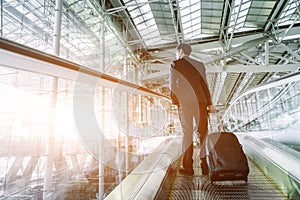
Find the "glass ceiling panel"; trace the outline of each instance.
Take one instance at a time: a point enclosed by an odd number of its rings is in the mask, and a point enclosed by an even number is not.
[[[149,2],[146,0],[136,0],[132,1],[124,1],[126,7],[128,6],[127,10],[132,18],[134,23],[142,38],[148,46],[169,42],[171,42],[163,39],[163,36],[167,35],[171,33],[174,34],[174,27],[171,32],[168,30],[172,27],[173,23],[170,13],[170,8],[168,2]],[[158,19],[155,18],[158,17]]]
[[[237,1],[233,1],[233,11],[232,9],[231,14],[228,32],[230,33],[234,32],[249,31],[249,29],[245,27],[244,26],[245,20],[250,8],[251,2],[250,0],[235,0]]]
[[[262,0],[237,0],[239,1],[234,1],[234,8],[231,15],[229,28],[229,32],[232,32],[234,29],[234,32],[240,32],[253,30],[258,29],[263,29],[276,3],[276,0],[260,1]]]
[[[204,38],[202,37],[208,37],[213,35],[217,35],[219,32],[222,14],[223,12],[223,7],[224,1],[220,0],[214,1],[209,1],[205,0],[199,1],[183,1],[185,0],[179,2],[180,12],[182,20],[182,27],[184,35],[185,40]]]
[[[128,7],[128,11],[130,11],[130,14],[132,18],[137,18],[135,17],[141,16],[141,13],[139,9],[137,8],[132,7]]]
[[[163,38],[169,39],[174,41],[175,39],[175,32],[172,15],[172,11],[170,7],[170,5],[168,1],[164,2],[162,1],[160,2],[155,2],[150,4],[151,9],[153,13],[154,18],[156,22],[160,36]]]
[[[283,11],[280,16],[278,21],[276,25],[278,26],[289,25],[295,22],[296,23],[300,23],[300,17],[299,19],[300,11],[300,2],[296,0],[289,0]],[[296,21],[296,17],[298,17],[298,18]],[[298,10],[297,8],[298,6]]]
[[[135,6],[132,6],[128,8],[128,10],[132,17],[134,22],[135,23],[138,30],[141,31],[151,25],[155,24],[155,21],[151,20],[154,18],[150,8],[149,4],[145,4],[141,6],[138,6],[142,3],[144,3],[147,1],[143,0],[135,0],[137,1],[133,1],[125,3],[127,6],[135,4]],[[141,35],[144,39],[144,34],[146,34],[141,32]],[[153,37],[157,37],[160,35],[153,35]],[[158,26],[154,27],[152,28],[158,28],[156,27]],[[135,16],[137,17],[134,17]]]
[[[187,40],[195,38],[200,35],[201,23],[200,15],[201,13],[200,9],[201,7],[200,2],[196,2],[196,3],[189,0],[187,1],[180,1],[179,4],[180,12],[181,14],[182,28],[184,35],[184,39]]]
[[[251,27],[255,29],[260,28],[264,28],[265,24],[266,24],[270,14],[271,14],[272,11],[276,2],[275,0],[271,1],[263,1],[253,0],[251,4],[251,6],[246,18],[245,27],[251,28]]]

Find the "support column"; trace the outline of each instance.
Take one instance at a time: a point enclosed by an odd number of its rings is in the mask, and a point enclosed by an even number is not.
[[[244,123],[244,114],[243,101],[240,99],[239,98],[239,102],[241,117],[243,119],[241,119]]]
[[[122,156],[123,158],[122,153],[122,151],[120,151],[120,134],[121,136],[120,131],[120,129],[118,129],[118,131],[116,139],[116,146],[117,152],[116,161],[116,165],[118,170],[118,174],[117,178],[118,182],[116,183],[120,184],[122,180],[122,169],[123,161]],[[114,91],[119,93],[121,92],[118,91]],[[121,96],[121,94],[118,94],[118,96]],[[118,104],[119,107],[122,104]]]
[[[99,155],[98,162],[99,160],[98,169],[98,179],[99,177],[98,184],[98,190],[97,199],[102,200],[104,197],[104,166],[102,162],[101,161],[104,156],[104,139],[105,121],[105,109],[104,111],[105,105],[105,88],[101,86],[100,90],[100,94],[101,120],[101,125],[102,133],[100,134],[99,149]],[[105,26],[104,21],[101,22],[100,35],[100,66],[98,70],[103,73],[105,69]]]
[[[58,83],[58,79],[57,77],[53,77],[52,83],[51,100],[50,104],[49,129],[46,150],[46,157],[47,155],[46,162],[45,171],[44,184],[43,199],[51,199],[52,191],[52,181],[53,169],[53,165],[55,150],[55,123],[56,111],[57,97]],[[55,22],[54,26],[53,47],[53,51],[54,55],[59,56],[60,52],[60,43],[61,33],[62,11],[62,0],[56,0],[55,5]]]
[[[268,117],[267,121],[268,125],[268,131],[271,126],[272,126],[271,123],[271,113],[269,108],[267,111],[267,119]],[[267,91],[267,99],[269,103],[271,100],[270,88],[268,88]],[[267,103],[263,104],[266,105],[266,104]],[[269,104],[268,106],[270,106]]]
[[[233,122],[232,121],[231,126],[230,128],[232,129],[236,127],[237,127],[238,123],[238,114],[237,103],[238,102],[234,103],[231,109],[232,118]]]
[[[55,124],[56,106],[58,82],[58,78],[54,77],[52,81],[52,90],[50,108],[50,113],[49,120],[50,118],[49,125],[49,129],[46,147],[46,162],[45,169],[44,186],[43,199],[51,199],[52,185],[53,165],[54,158],[55,152]]]
[[[3,3],[4,4],[2,0],[1,1],[1,6],[0,4],[1,8],[1,12],[0,10],[1,14],[0,18],[1,16],[0,22],[0,36],[3,37],[3,31],[4,33],[3,28],[4,18],[3,5],[4,7]]]
[[[269,44],[267,39],[265,42],[265,60],[264,65],[268,66],[269,64]]]
[[[129,173],[129,135],[129,126],[128,119],[129,121],[128,114],[128,94],[126,91],[124,92],[125,110],[125,145],[125,165],[126,177]],[[125,49],[124,56],[124,61],[123,76],[126,81],[128,78],[128,74],[127,57],[127,53]]]
[[[247,96],[247,99],[245,101],[246,105],[245,105],[247,109],[246,110],[246,114],[248,118],[249,121],[250,118],[248,117],[252,114],[251,111],[251,107],[250,103],[251,105],[251,101]]]

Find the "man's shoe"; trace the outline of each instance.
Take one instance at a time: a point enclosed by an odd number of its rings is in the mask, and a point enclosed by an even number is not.
[[[194,170],[192,169],[186,169],[182,167],[180,167],[179,171],[181,174],[190,175],[194,175]]]

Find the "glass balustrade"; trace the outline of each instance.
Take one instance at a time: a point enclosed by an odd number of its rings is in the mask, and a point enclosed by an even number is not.
[[[50,197],[54,199],[95,198],[101,189],[104,196],[114,188],[140,163],[151,153],[157,150],[160,144],[175,137],[179,133],[175,124],[178,124],[177,113],[173,110],[169,99],[156,93],[128,82],[79,66],[77,71],[14,53],[14,63],[9,58],[10,52],[1,49],[0,74],[1,78],[0,85],[1,98],[0,111],[0,199],[24,199]],[[59,77],[58,69],[62,70]],[[79,65],[73,64],[74,69]],[[60,60],[63,64],[65,60]]]
[[[260,138],[266,138],[270,139],[274,142],[282,143],[289,146],[298,151],[300,150],[300,135],[299,133],[300,125],[299,121],[300,117],[300,74],[298,71],[297,73],[291,74],[278,80],[256,87],[242,94],[232,102],[229,108],[225,113],[223,118],[224,128],[230,131],[239,132],[246,132],[250,135],[254,135]]]

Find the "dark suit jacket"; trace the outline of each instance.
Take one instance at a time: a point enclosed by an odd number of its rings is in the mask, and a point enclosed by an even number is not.
[[[205,67],[203,63],[186,56],[181,59],[177,60],[172,63],[170,77],[170,85],[172,102],[177,105],[194,104],[196,103],[201,104],[212,105],[210,93],[208,88],[205,71]]]

